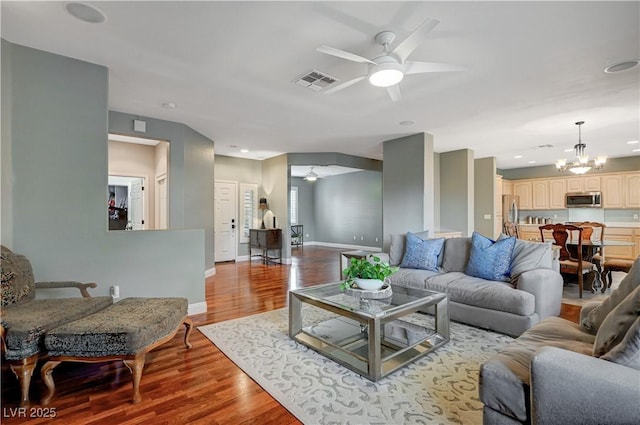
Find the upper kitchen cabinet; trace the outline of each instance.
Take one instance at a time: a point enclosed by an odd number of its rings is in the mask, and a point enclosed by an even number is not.
[[[601,191],[601,176],[576,176],[574,177],[570,177],[566,179],[566,193],[583,192],[594,192]]]
[[[624,175],[624,188],[625,208],[640,208],[640,173],[635,173],[631,174]]]
[[[502,179],[502,194],[505,195],[513,195],[513,182],[508,180]]]
[[[549,209],[549,180],[534,180],[532,183],[532,209]]]
[[[513,194],[519,197],[520,205],[520,210],[528,210],[533,209],[532,196],[532,181],[528,180],[521,181],[513,181]]]
[[[550,179],[549,182],[549,209],[561,209],[565,208],[565,194],[568,192],[567,187],[567,179]]]
[[[620,174],[603,175],[601,179],[602,191],[602,203],[604,208],[624,208],[624,188],[623,184],[624,180],[624,176]]]

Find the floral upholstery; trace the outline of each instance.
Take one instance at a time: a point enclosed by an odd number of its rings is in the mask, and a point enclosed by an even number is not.
[[[28,303],[21,303],[5,308],[1,317],[2,325],[5,329],[5,342],[6,346],[5,359],[10,360],[20,360],[39,353],[44,353],[44,337],[47,331],[68,322],[72,321],[101,310],[112,304],[112,297],[101,297],[83,298],[72,298],[32,300]]]
[[[0,255],[1,293],[1,306],[3,307],[20,302],[25,302],[35,298],[35,286],[33,273],[31,265],[27,258],[22,255],[16,254],[2,245]]]
[[[92,315],[62,325],[50,331],[45,338],[45,344],[50,356],[94,357],[125,355],[134,355],[142,349],[170,334],[182,323],[187,314],[187,298],[127,298],[111,306]]]

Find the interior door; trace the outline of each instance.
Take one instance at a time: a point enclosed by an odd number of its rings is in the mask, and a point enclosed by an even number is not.
[[[215,203],[215,236],[214,240],[215,246],[215,261],[218,262],[236,260],[237,234],[237,183],[233,182],[216,180],[214,197]]]
[[[144,203],[143,195],[144,185],[144,179],[140,178],[141,179],[135,179],[131,182],[130,191],[130,197],[129,210],[131,215],[130,220],[132,226],[132,230],[144,230],[144,211],[143,207]]]

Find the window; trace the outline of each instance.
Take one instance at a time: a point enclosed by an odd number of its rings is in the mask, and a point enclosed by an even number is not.
[[[298,187],[292,185],[290,195],[290,223],[293,225],[298,223]]]
[[[240,218],[239,222],[240,228],[240,243],[249,243],[250,229],[256,227],[255,222],[257,215],[258,196],[257,195],[258,189],[256,184],[240,183]]]

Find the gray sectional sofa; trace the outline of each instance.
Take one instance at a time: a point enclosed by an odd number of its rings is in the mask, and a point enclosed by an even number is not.
[[[483,424],[535,424],[539,425],[640,424],[640,257],[616,290],[602,302],[594,301],[582,307],[579,324],[557,317],[549,317],[534,326],[490,358],[481,366],[479,396],[484,405]]]
[[[466,271],[471,251],[471,237],[446,239],[439,255],[436,271],[402,267],[388,278],[392,284],[421,288],[447,293],[449,297],[449,310],[451,319],[460,322],[514,336],[518,336],[545,317],[560,315],[563,281],[553,262],[551,245],[517,240],[513,249],[510,268],[511,274],[509,281],[494,281],[467,275]],[[394,266],[400,266],[404,255],[406,235],[392,235],[389,252],[380,257]],[[424,239],[427,233],[417,234]]]

